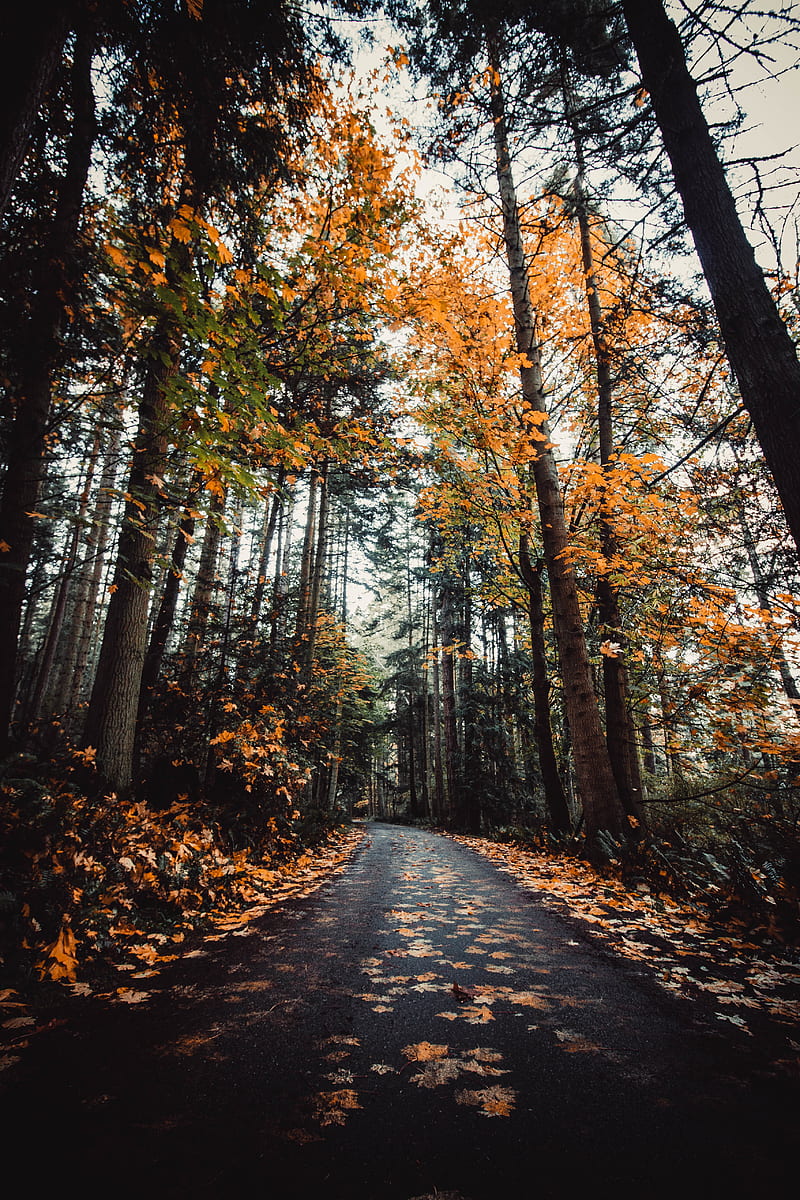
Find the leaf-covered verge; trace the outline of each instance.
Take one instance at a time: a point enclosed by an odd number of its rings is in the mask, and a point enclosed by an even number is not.
[[[208,934],[242,925],[283,900],[309,892],[346,861],[362,832],[346,826],[341,813],[287,811],[263,820],[257,837],[233,840],[220,803],[181,795],[168,807],[154,810],[142,800],[124,800],[86,788],[85,767],[76,767],[50,779],[7,777],[0,792],[0,952],[7,985],[2,1000],[18,1005],[23,997],[45,1003],[65,986],[81,994],[119,982],[119,971],[131,972],[125,979],[141,980],[192,949],[193,935]]]
[[[800,816],[793,795],[785,792],[783,804],[759,797],[752,789],[719,785],[698,796],[674,797],[649,805],[647,834],[637,843],[619,847],[608,840],[605,864],[593,875],[597,887],[604,886],[607,878],[616,879],[623,891],[651,897],[656,904],[677,903],[697,908],[710,923],[768,947],[800,946],[800,841],[797,827]],[[498,841],[545,853],[552,851],[554,842],[543,828],[497,827],[492,836]],[[580,835],[564,843],[567,874],[575,861],[585,858]]]
[[[649,882],[644,870],[633,871],[609,864],[602,872],[578,858],[558,857],[511,840],[501,841],[453,834],[454,840],[482,855],[535,894],[537,902],[590,926],[592,935],[629,961],[650,969],[661,986],[673,994],[698,1003],[724,1025],[735,1027],[746,1037],[766,1020],[795,1032],[800,1011],[800,958],[796,946],[788,946],[776,921],[759,923],[752,909],[745,909],[742,894],[729,890],[733,884],[686,887],[680,898],[666,892],[670,875],[665,869]],[[782,1066],[793,1071],[800,1067],[800,1044],[789,1039],[790,1058],[781,1061]],[[763,871],[752,874],[768,909],[769,894],[763,889]]]

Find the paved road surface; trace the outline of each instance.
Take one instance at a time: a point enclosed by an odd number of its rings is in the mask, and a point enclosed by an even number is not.
[[[757,1071],[757,1046],[743,1059],[731,1039],[692,1023],[691,1008],[662,994],[646,973],[600,950],[578,925],[548,912],[489,863],[445,838],[420,831],[373,825],[347,871],[304,901],[289,903],[260,919],[247,935],[208,944],[208,955],[178,963],[160,976],[148,1002],[132,1007],[91,1001],[64,1025],[37,1037],[21,1063],[3,1074],[3,1174],[7,1183],[17,1168],[25,1181],[6,1195],[36,1199],[66,1188],[82,1197],[256,1198],[260,1200],[400,1200],[435,1195],[473,1200],[603,1198],[790,1196],[797,1178],[797,1096],[787,1084]]]

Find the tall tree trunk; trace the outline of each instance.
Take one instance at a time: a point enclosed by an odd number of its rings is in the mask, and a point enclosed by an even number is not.
[[[628,673],[624,656],[626,644],[617,589],[608,573],[619,551],[608,499],[608,487],[614,467],[612,459],[615,449],[613,421],[613,402],[614,388],[610,348],[607,338],[594,257],[585,183],[585,165],[582,139],[574,117],[569,82],[566,78],[564,86],[568,119],[572,127],[577,167],[574,194],[581,248],[585,293],[595,359],[598,403],[598,435],[601,465],[605,481],[601,499],[599,516],[600,548],[608,569],[598,576],[596,590],[599,617],[604,642],[619,645],[619,651],[612,651],[608,645],[602,661],[607,741],[611,763],[620,797],[626,811],[642,826],[646,817],[642,805],[642,786],[635,730],[630,710]]]
[[[343,700],[341,694],[337,699],[334,726],[334,740],[330,758],[330,764],[327,788],[327,809],[331,812],[335,810],[338,787],[339,770],[342,758],[341,754],[343,725],[342,717],[343,713]]]
[[[285,478],[285,468],[281,466],[278,472],[274,492],[265,505],[265,519],[261,535],[261,548],[257,576],[250,613],[250,619],[254,629],[260,618],[263,605],[272,546],[278,518],[282,504],[281,493]]]
[[[423,625],[422,665],[420,687],[420,732],[421,740],[420,775],[422,811],[424,819],[430,819],[432,815],[430,786],[431,772],[430,712],[428,678],[430,649],[429,640],[429,624],[425,601],[425,584],[423,583],[422,605],[424,614]]]
[[[276,567],[273,587],[270,632],[270,650],[274,652],[283,633],[286,616],[285,610],[288,587],[290,556],[292,545],[292,526],[296,495],[293,483],[290,488],[288,504],[284,503],[280,511],[276,552]]]
[[[343,541],[340,572],[341,580],[340,617],[341,623],[346,624],[348,617],[348,582],[351,514],[349,506],[345,506]]]
[[[469,550],[465,548],[463,569],[464,573],[463,653],[459,680],[460,706],[463,716],[464,767],[461,791],[462,821],[463,827],[467,832],[479,833],[481,826],[481,771],[482,763],[476,723],[476,699],[474,695],[474,677],[471,652],[472,601]]]
[[[441,637],[440,653],[441,673],[444,776],[446,784],[448,823],[459,823],[461,816],[461,780],[459,768],[459,751],[456,712],[455,657],[455,638],[452,594],[450,586],[446,581],[440,592],[441,619],[440,623]]]
[[[573,567],[568,556],[568,538],[556,462],[553,454],[542,383],[541,360],[513,178],[497,49],[489,38],[491,102],[496,158],[496,170],[501,199],[505,242],[515,322],[517,348],[523,358],[520,373],[522,395],[531,437],[536,437],[540,445],[532,466],[538,504],[545,560],[549,577],[555,631],[567,712],[572,735],[576,776],[583,806],[587,836],[592,842],[602,829],[616,836],[626,836],[630,828],[620,799],[610,760],[594,688]]]
[[[557,763],[550,718],[550,692],[544,632],[544,615],[541,574],[543,565],[539,559],[534,567],[530,557],[526,537],[522,535],[519,548],[520,570],[528,592],[531,642],[532,689],[534,713],[534,733],[547,813],[554,831],[559,834],[569,833],[571,828],[570,814]]]
[[[405,718],[405,729],[407,748],[407,769],[409,789],[409,813],[412,819],[416,819],[418,812],[416,734],[416,705],[418,689],[414,645],[413,594],[409,530],[406,525],[405,586],[405,614],[407,631],[408,683],[405,692],[406,709]],[[400,714],[400,703],[403,693],[399,686],[398,691],[398,719]]]
[[[319,510],[317,526],[316,546],[312,566],[308,602],[305,616],[306,636],[305,662],[308,672],[313,669],[318,617],[326,568],[326,548],[328,532],[329,494],[328,478],[329,466],[327,459],[321,469],[319,479]]]
[[[310,476],[309,483],[304,538],[301,558],[295,631],[295,639],[299,643],[306,633],[307,628],[312,576],[313,572],[316,525],[317,497],[319,477],[315,470]]]
[[[110,534],[115,485],[119,470],[118,460],[122,433],[120,422],[114,421],[106,448],[97,493],[86,539],[84,567],[72,617],[74,641],[70,646],[69,654],[64,656],[57,686],[58,699],[54,703],[54,710],[65,712],[70,730],[77,732],[76,713],[88,689],[87,673],[94,639],[99,623],[98,606]]]
[[[37,287],[20,352],[21,369],[17,384],[15,413],[6,448],[7,465],[0,511],[0,750],[7,740],[13,713],[20,623],[33,538],[36,506],[43,474],[54,374],[57,368],[63,331],[69,320],[70,306],[78,272],[76,261],[82,205],[96,129],[94,97],[91,76],[94,36],[84,29],[76,39],[73,56],[72,79],[73,122],[51,230],[40,257]]]
[[[239,579],[239,561],[241,545],[243,510],[243,501],[239,498],[236,502],[231,523],[227,582],[225,592],[225,608],[222,639],[217,677],[218,688],[223,688],[226,683],[228,671],[228,663],[231,651],[233,625],[236,607],[235,602]]]
[[[753,578],[755,592],[762,610],[771,614],[772,610],[767,582],[764,576],[757,548],[747,518],[743,502],[740,497],[738,508],[738,514],[748,561]],[[781,647],[777,647],[775,658],[785,695],[790,702],[796,719],[800,721],[800,689]]]
[[[743,229],[727,179],[702,110],[677,28],[669,19],[660,0],[623,0],[622,8],[639,61],[643,83],[648,92],[670,161],[675,181],[715,307],[729,362],[737,379],[744,406],[750,414],[796,545],[800,545],[800,365],[795,347],[768,288]]]
[[[216,584],[222,522],[225,510],[226,498],[225,492],[214,490],[210,500],[197,574],[189,608],[189,618],[184,648],[184,659],[182,671],[186,686],[190,685],[191,677],[195,669],[197,657],[206,633],[213,603]]]
[[[56,688],[53,669],[62,635],[70,590],[78,557],[81,535],[100,449],[100,429],[96,428],[86,467],[86,476],[81,492],[67,550],[63,560],[37,680],[30,706],[30,715],[33,720],[54,710],[51,704],[43,707],[44,695],[49,690],[52,699]]]
[[[149,707],[153,689],[157,683],[168,639],[173,627],[188,548],[193,540],[196,521],[193,498],[202,485],[202,478],[196,473],[189,487],[189,498],[177,527],[164,588],[151,633],[143,668],[140,693],[138,723],[140,724]]]
[[[152,567],[161,507],[161,481],[165,473],[167,458],[167,428],[170,411],[168,385],[178,366],[182,339],[168,316],[161,318],[153,337],[144,385],[124,515],[118,544],[116,568],[97,669],[84,732],[85,745],[96,747],[96,761],[101,781],[120,795],[128,792],[131,785],[136,724],[146,648]]]
[[[433,714],[433,755],[434,777],[434,817],[438,824],[444,821],[448,808],[443,761],[442,710],[443,711],[440,673],[440,651],[437,620],[435,610],[435,597],[432,590],[431,600],[432,660],[433,692],[432,698]]]

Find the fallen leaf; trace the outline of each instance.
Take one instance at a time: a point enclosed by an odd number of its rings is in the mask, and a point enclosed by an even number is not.
[[[468,1056],[482,1062],[497,1062],[502,1061],[502,1054],[494,1049],[482,1047],[476,1047],[466,1052]]]
[[[467,1090],[456,1093],[456,1102],[462,1105],[469,1105],[478,1107],[485,1116],[509,1116],[513,1109],[516,1099],[516,1093],[513,1089],[499,1085],[493,1085],[481,1090]]]
[[[351,1089],[341,1089],[333,1092],[321,1092],[314,1100],[314,1116],[323,1125],[335,1124],[344,1125],[347,1111],[361,1108],[357,1093]]]
[[[426,1041],[405,1046],[401,1052],[411,1061],[424,1062],[442,1058],[448,1055],[449,1049],[448,1045],[433,1044]]]
[[[455,1081],[462,1072],[461,1063],[456,1059],[443,1058],[436,1061],[425,1063],[422,1070],[413,1075],[413,1082],[418,1086],[431,1089]]]
[[[285,1131],[283,1136],[288,1139],[302,1145],[322,1140],[319,1135],[299,1128]]]
[[[477,1006],[464,1010],[462,1014],[463,1018],[470,1024],[484,1024],[495,1019],[490,1009],[485,1005],[482,1006]]]
[[[116,996],[116,1000],[128,1004],[136,1004],[145,1002],[150,999],[151,994],[146,992],[138,991],[131,989],[118,989]]]
[[[78,964],[75,937],[68,924],[64,922],[57,938],[45,951],[45,955],[38,967],[41,977],[48,976],[54,981],[63,980],[74,981]]]
[[[570,1030],[554,1030],[555,1035],[564,1050],[569,1053],[580,1053],[584,1052],[595,1053],[602,1053],[602,1048],[591,1042],[581,1034]]]

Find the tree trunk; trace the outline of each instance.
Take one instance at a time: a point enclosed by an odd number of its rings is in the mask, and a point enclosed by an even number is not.
[[[610,348],[607,340],[594,257],[584,178],[585,168],[582,140],[573,116],[569,85],[565,80],[566,107],[573,132],[577,167],[574,193],[579,229],[586,301],[590,322],[597,380],[599,449],[605,484],[601,498],[599,518],[600,546],[608,568],[598,576],[596,592],[603,642],[618,644],[621,650],[604,654],[602,664],[606,722],[606,737],[614,776],[624,809],[642,826],[646,817],[642,805],[642,786],[635,730],[630,711],[628,673],[624,657],[625,643],[618,592],[608,573],[619,551],[608,502],[608,483],[614,468],[612,459],[615,449],[613,422],[613,399],[614,389]]]
[[[444,736],[444,777],[446,781],[447,799],[447,812],[448,824],[457,819],[459,810],[458,798],[459,794],[457,764],[457,735],[455,709],[454,653],[452,647],[443,644],[441,652],[442,720]]]
[[[521,573],[528,591],[531,644],[532,688],[534,711],[534,733],[546,806],[551,825],[557,834],[570,833],[571,825],[569,809],[558,769],[550,719],[550,693],[544,633],[544,617],[541,574],[543,565],[540,559],[534,568],[527,546],[527,540],[524,536],[520,538],[519,556]]]
[[[30,716],[34,721],[41,715],[47,715],[55,711],[52,704],[43,705],[45,694],[49,690],[51,702],[55,695],[56,685],[53,668],[62,639],[62,633],[69,595],[77,560],[83,526],[100,448],[100,430],[96,428],[86,467],[86,475],[80,496],[68,547],[62,563],[59,581],[51,613],[48,632],[39,670],[39,674],[30,705]]]
[[[348,580],[350,541],[350,531],[351,515],[349,505],[345,510],[345,520],[341,561],[341,587],[340,610],[340,619],[343,624],[347,624],[348,614]]]
[[[497,176],[501,199],[504,233],[514,313],[517,348],[523,358],[520,374],[523,403],[531,437],[538,441],[539,449],[532,466],[541,524],[542,540],[550,584],[554,624],[567,712],[572,735],[576,776],[584,811],[586,833],[591,842],[602,829],[618,837],[627,835],[629,826],[619,795],[609,757],[593,682],[573,568],[569,560],[568,539],[556,462],[552,450],[542,383],[540,348],[538,344],[511,165],[498,56],[490,38],[489,43],[491,99]]]
[[[428,677],[430,649],[429,638],[429,623],[425,598],[425,584],[423,583],[422,603],[424,616],[423,625],[422,664],[420,687],[420,728],[421,744],[420,767],[421,801],[424,820],[431,819],[432,813],[430,787],[431,771],[431,748],[430,711]]]
[[[464,598],[463,629],[463,656],[461,663],[459,684],[460,706],[463,716],[463,774],[461,788],[461,823],[466,832],[479,834],[481,827],[482,763],[476,723],[476,699],[474,695],[474,676],[471,655],[472,602],[469,551],[465,549],[463,590]]]
[[[282,490],[285,478],[285,468],[281,466],[277,475],[274,492],[266,504],[265,522],[262,531],[258,574],[251,607],[250,618],[254,629],[261,617],[273,540],[282,503]]]
[[[139,724],[149,708],[152,690],[157,683],[168,638],[172,631],[188,548],[193,539],[196,522],[195,511],[192,498],[202,485],[201,477],[196,473],[189,488],[189,499],[177,528],[163,592],[151,633],[143,668],[139,704]]]
[[[319,478],[319,510],[317,526],[316,546],[312,566],[307,609],[305,615],[306,638],[305,657],[306,670],[310,672],[313,668],[317,628],[317,622],[325,572],[328,525],[329,497],[328,477],[329,465],[326,459],[322,467]]]
[[[661,0],[623,0],[622,8],[672,168],[675,181],[715,307],[729,362],[737,379],[744,406],[752,418],[756,433],[777,488],[794,541],[800,548],[800,364],[795,347],[768,288],[743,229],[724,170],[717,153],[689,71],[678,30],[666,14]]]
[[[59,185],[56,209],[46,245],[42,248],[37,287],[21,351],[21,366],[14,417],[6,448],[7,465],[0,511],[0,719],[0,748],[6,743],[12,719],[16,679],[19,631],[34,531],[35,511],[43,474],[54,374],[57,367],[62,333],[68,321],[76,272],[76,256],[83,197],[91,160],[96,124],[91,75],[94,40],[87,31],[76,38],[73,60],[72,83],[73,123],[67,151],[65,171]]]
[[[311,584],[313,569],[316,523],[317,494],[319,478],[316,472],[312,472],[309,482],[308,497],[303,546],[301,558],[295,631],[295,638],[298,644],[305,634],[307,629]]]
[[[447,810],[447,801],[445,787],[445,776],[443,767],[442,708],[440,670],[440,652],[437,623],[434,606],[435,600],[432,594],[431,604],[432,645],[431,649],[432,663],[433,689],[432,703],[433,707],[433,756],[434,778],[434,817],[438,824],[444,821]]]
[[[276,567],[273,588],[270,633],[270,650],[274,653],[282,636],[286,617],[285,608],[288,589],[288,580],[292,539],[291,535],[296,493],[293,483],[290,489],[288,504],[282,505],[279,521],[276,551]]]
[[[215,490],[212,494],[209,506],[197,574],[189,608],[189,619],[184,648],[184,658],[182,673],[186,687],[190,686],[198,654],[206,632],[214,598],[221,533],[221,525],[225,510],[226,496],[224,490],[220,492]]]
[[[753,578],[755,592],[761,609],[768,613],[772,613],[768,587],[762,569],[756,545],[746,517],[744,504],[740,498],[738,506],[738,513],[747,557]],[[796,720],[800,720],[800,690],[780,645],[779,644],[774,655],[786,697],[790,701]]]
[[[71,731],[77,731],[76,713],[88,690],[87,672],[95,636],[99,623],[98,605],[110,534],[115,485],[119,468],[118,460],[121,437],[121,425],[115,421],[105,452],[97,494],[86,540],[86,557],[72,619],[74,639],[68,654],[64,656],[57,686],[57,699],[54,703],[54,711],[63,711]]]
[[[331,812],[335,811],[339,772],[341,761],[343,714],[343,701],[340,695],[337,700],[334,727],[334,741],[330,757],[330,764],[327,791],[327,810]]]
[[[99,778],[117,794],[126,794],[131,787],[136,723],[146,647],[153,556],[161,506],[160,491],[167,460],[168,384],[178,367],[181,339],[168,317],[163,317],[154,335],[142,397],[124,515],[118,546],[116,569],[84,735],[85,745],[95,747]]]

